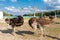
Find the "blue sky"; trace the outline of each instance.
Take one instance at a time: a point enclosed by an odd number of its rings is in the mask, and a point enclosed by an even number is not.
[[[33,12],[33,7],[37,8],[36,9],[36,12],[45,11],[54,10],[58,9],[59,11],[60,7],[60,0],[0,0],[0,11],[4,11],[11,14],[16,15],[22,15],[26,13],[30,13]],[[23,8],[23,10],[20,9]]]

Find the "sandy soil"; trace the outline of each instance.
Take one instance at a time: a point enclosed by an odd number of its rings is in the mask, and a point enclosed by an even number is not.
[[[40,40],[40,30],[38,28],[38,30],[34,32],[34,29],[33,29],[29,26],[27,21],[25,19],[25,21],[24,25],[23,25],[19,27],[15,27],[16,29],[15,36],[12,35],[11,32],[12,34],[12,29],[10,25],[6,24],[5,22],[1,20],[0,23],[0,40]],[[44,37],[44,40],[60,40],[60,24],[53,24],[48,27],[46,27],[46,37]],[[56,29],[56,30],[55,31],[55,29]]]

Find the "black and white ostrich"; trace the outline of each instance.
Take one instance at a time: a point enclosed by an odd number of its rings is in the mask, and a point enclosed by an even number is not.
[[[15,18],[6,18],[5,20],[7,24],[11,25],[12,29],[13,34],[15,31],[15,27],[17,27],[23,25],[24,21],[23,17],[22,16],[18,16]]]

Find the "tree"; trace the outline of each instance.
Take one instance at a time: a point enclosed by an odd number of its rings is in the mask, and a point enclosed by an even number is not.
[[[5,12],[3,12],[3,16],[14,16],[11,14],[9,14]]]

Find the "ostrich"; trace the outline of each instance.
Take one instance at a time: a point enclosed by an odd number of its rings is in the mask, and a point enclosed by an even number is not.
[[[42,26],[47,25],[55,22],[54,21],[55,16],[50,16],[49,18],[50,20],[47,19],[43,17],[41,17],[37,19],[36,17],[30,18],[28,23],[29,23],[30,26],[36,30],[37,28],[37,26],[41,25]]]
[[[47,19],[41,16],[41,17],[37,19],[35,15],[36,11],[36,8],[34,6],[33,10],[34,8],[34,17],[29,19],[28,24],[29,22],[30,27],[34,28],[36,32],[37,27],[39,27],[41,31],[41,37],[43,37],[43,36],[45,32],[45,27],[50,24],[53,23],[54,23],[55,16],[49,16],[49,18],[50,20]],[[40,39],[42,40],[43,38]]]
[[[36,20],[37,20],[35,13],[36,13],[36,7],[35,6],[32,8],[34,12],[34,17],[29,19],[28,24],[29,22],[29,24],[32,28],[37,29],[37,24]],[[34,28],[34,26],[35,26],[35,27]]]
[[[38,18],[38,19],[35,17],[34,17],[28,20],[30,21],[28,22],[30,26],[36,30],[38,26],[39,26],[39,27],[41,31],[41,35],[42,37],[45,33],[45,27],[48,26],[50,25],[48,24],[54,23],[55,16],[50,16],[49,18],[50,20],[47,19],[43,17]],[[42,38],[41,37],[41,39],[42,39]]]
[[[7,24],[11,25],[12,29],[13,34],[15,31],[15,27],[17,27],[23,25],[24,21],[23,17],[22,16],[18,16],[15,18],[6,18],[5,20]]]

